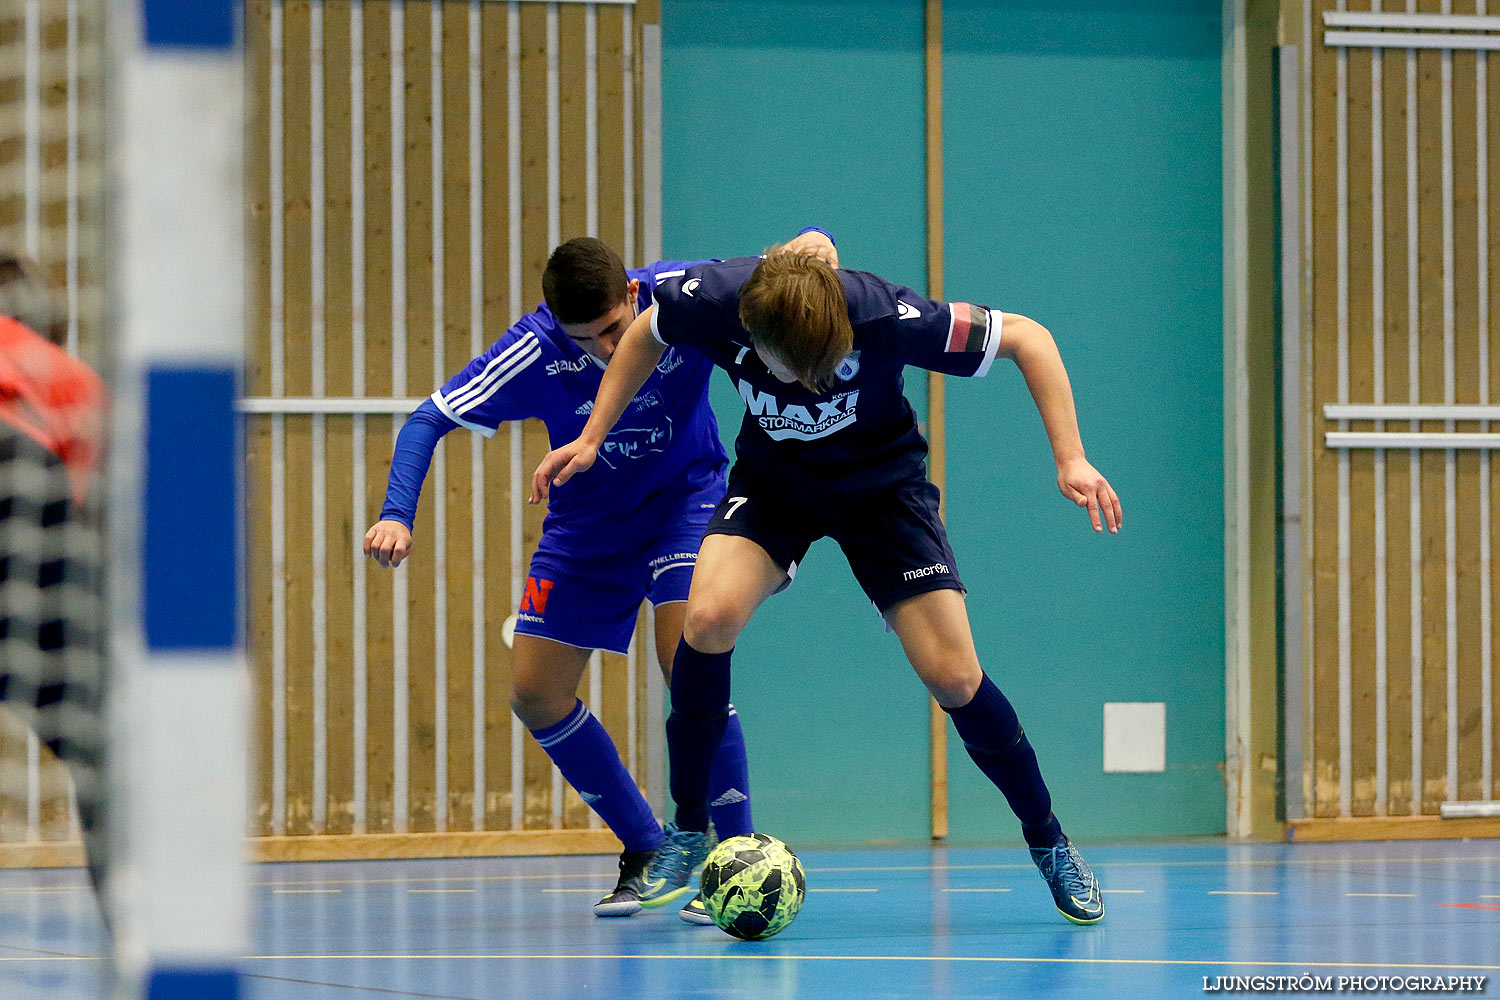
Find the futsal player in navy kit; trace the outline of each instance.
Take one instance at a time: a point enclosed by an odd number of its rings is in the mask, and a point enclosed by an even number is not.
[[[982,670],[975,652],[956,561],[938,512],[938,491],[925,477],[926,446],[902,390],[905,365],[960,376],[983,377],[1002,356],[1019,366],[1044,422],[1064,496],[1088,510],[1094,530],[1118,531],[1123,516],[1116,493],[1084,456],[1068,377],[1050,333],[1029,318],[971,304],[936,302],[865,272],[840,271],[830,242],[815,254],[785,253],[697,265],[657,285],[653,304],[627,329],[581,436],[546,457],[533,478],[534,501],[596,463],[601,441],[662,352],[691,346],[727,372],[747,405],[727,490],[703,541],[672,677],[668,741],[678,834],[653,855],[641,901],[648,907],[684,893],[707,842],[707,757],[726,725],[731,654],[738,637],[759,605],[788,582],[812,542],[827,535],[839,542],[860,585],[899,638],[910,663],[952,720],[972,759],[1002,792],[1020,821],[1032,855],[1062,914],[1075,923],[1092,924],[1104,916],[1097,880],[1060,827],[1034,753],[1009,701]]]
[[[623,408],[625,418],[600,445],[598,466],[554,494],[516,616],[511,705],[566,778],[623,843],[618,886],[593,907],[597,916],[627,916],[641,909],[637,898],[646,861],[676,828],[663,830],[625,768],[608,733],[575,695],[592,650],[626,651],[643,597],[653,604],[660,662],[668,673],[681,633],[688,590],[704,528],[724,494],[725,455],[706,393],[712,363],[693,349],[662,351]],[[577,436],[588,418],[600,381],[623,334],[662,280],[682,275],[687,264],[662,262],[628,272],[613,251],[596,239],[580,238],[565,243],[552,254],[543,277],[544,302],[416,409],[398,435],[381,519],[368,530],[363,549],[382,566],[397,566],[408,556],[420,490],[437,443],[459,426],[488,437],[504,422],[531,417],[543,419],[554,447]],[[752,831],[743,733],[731,709],[722,735],[710,749],[713,820],[723,838]],[[695,897],[681,911],[688,923],[711,922]]]

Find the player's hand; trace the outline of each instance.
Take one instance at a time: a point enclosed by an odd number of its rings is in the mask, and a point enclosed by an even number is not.
[[[823,233],[814,231],[802,234],[782,246],[780,252],[812,256],[824,261],[837,270],[839,266],[838,253],[830,238]]]
[[[1123,513],[1118,496],[1107,481],[1089,462],[1081,458],[1059,465],[1058,484],[1063,495],[1080,507],[1087,508],[1094,531],[1101,532],[1106,525],[1111,533],[1118,533],[1123,522]]]
[[[393,520],[381,520],[372,526],[365,536],[363,549],[365,554],[376,561],[381,567],[392,568],[399,567],[409,554],[412,542],[411,532],[403,523]]]
[[[598,446],[586,443],[580,438],[548,453],[533,474],[533,488],[527,502],[536,504],[549,497],[552,485],[561,486],[574,476],[591,468],[597,458]]]

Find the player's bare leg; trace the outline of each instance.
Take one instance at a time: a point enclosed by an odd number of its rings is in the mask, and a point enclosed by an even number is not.
[[[952,588],[925,593],[900,602],[887,610],[884,617],[899,637],[908,658],[930,692],[952,719],[972,759],[1001,791],[1021,822],[1032,856],[1063,915],[1075,923],[1090,924],[1102,919],[1104,910],[1096,878],[1065,836],[1051,809],[1051,799],[1040,772],[1034,752],[1011,704],[980,668],[962,593]]]
[[[660,906],[691,891],[692,872],[711,848],[709,829],[709,791],[717,751],[723,742],[730,718],[729,662],[732,648],[757,608],[786,581],[786,572],[756,543],[739,536],[709,534],[702,542],[686,608],[683,638],[676,651],[671,682],[672,711],[667,723],[671,791],[676,807],[676,821],[666,828],[667,842],[653,859],[645,875],[642,906]]]
[[[740,634],[760,605],[787,581],[787,574],[759,544],[738,535],[712,534],[705,537],[700,550],[686,611],[683,636],[689,645],[703,653],[724,653],[732,649]]]
[[[670,687],[672,662],[683,633],[688,603],[683,600],[653,606],[654,624],[654,643],[659,665],[666,683]]]
[[[664,833],[622,762],[609,734],[575,695],[592,651],[532,635],[516,634],[514,643],[513,676],[510,698],[512,708],[569,782],[623,842],[619,882],[614,890],[594,904],[594,913],[602,917],[627,916],[640,910],[638,898],[639,880],[648,860],[662,843]]]
[[[925,593],[898,603],[885,613],[885,618],[900,640],[908,660],[939,705],[948,710],[970,703],[980,685],[983,674],[974,645],[964,597],[959,590],[946,589]]]
[[[510,702],[512,709],[523,724],[533,732],[555,725],[575,709],[578,688],[592,651],[532,635],[518,633],[514,637]]]

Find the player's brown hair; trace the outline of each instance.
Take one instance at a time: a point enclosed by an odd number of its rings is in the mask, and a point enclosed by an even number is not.
[[[808,255],[780,252],[772,248],[740,291],[739,319],[754,341],[770,350],[796,374],[800,383],[811,391],[820,393],[831,383],[839,366],[852,350],[853,336],[845,293],[837,271],[821,259]]]
[[[549,259],[542,278],[543,294],[548,307],[559,322],[568,324],[589,323],[604,315],[627,299],[629,281],[621,258],[602,241],[589,237],[579,237],[567,241],[555,249]]]
[[[66,343],[67,321],[64,313],[43,279],[38,266],[29,258],[0,249],[0,314],[13,319],[61,347]]]

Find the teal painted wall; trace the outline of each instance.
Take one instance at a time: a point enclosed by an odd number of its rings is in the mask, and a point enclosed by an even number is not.
[[[815,223],[835,233],[843,262],[921,288],[925,279],[922,4],[916,0],[663,0],[664,253],[678,259],[748,255]],[[796,841],[925,837],[928,811],[925,692],[856,584],[837,546],[826,540],[815,545],[790,590],[766,603],[736,649],[733,690],[748,737],[756,827]],[[726,379],[716,375],[713,397],[727,444],[738,431],[743,404]]]
[[[1117,487],[1127,508],[1128,530],[1118,538],[1096,539],[1056,491],[1043,433],[1019,375],[1007,364],[979,383],[949,379],[949,523],[966,582],[981,660],[1018,705],[1069,829],[1085,838],[1223,830],[1223,692],[1219,21],[1216,1],[1116,0],[949,2],[945,8],[947,294],[1033,315],[1055,331],[1072,374],[1090,455]],[[835,232],[844,264],[925,287],[921,0],[664,0],[664,253],[679,258],[751,254],[813,222]],[[796,841],[925,837],[927,830],[926,696],[830,542],[816,545],[791,592],[771,600],[740,641],[733,687],[750,743],[757,826]],[[1163,775],[1102,775],[1102,703],[1107,700],[1166,700],[1168,771]],[[952,820],[955,839],[1017,839],[1014,818],[952,740]],[[727,439],[737,430],[742,404],[724,379],[713,393]],[[909,371],[909,394],[922,412],[922,374]]]
[[[1061,497],[1041,422],[1016,368],[1002,363],[986,380],[949,380],[948,523],[970,593],[971,616],[982,663],[1014,701],[1038,753],[1065,827],[1085,837],[1222,832],[1226,805],[1219,766],[1224,756],[1222,424],[1222,278],[1220,4],[1215,0],[1048,0],[973,0],[945,5],[945,175],[947,295],[1033,316],[1052,330],[1069,368],[1088,456],[1118,491],[1127,523],[1119,537],[1094,536],[1084,514]],[[1102,706],[1105,701],[1166,701],[1166,772],[1159,774],[1104,774],[1102,767]],[[1014,819],[953,741],[950,825],[955,839],[1015,836]]]

